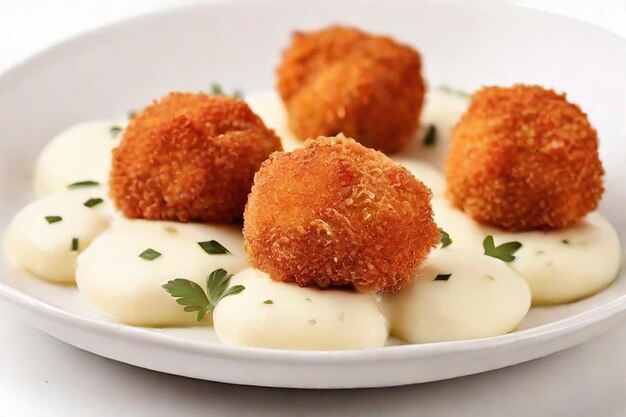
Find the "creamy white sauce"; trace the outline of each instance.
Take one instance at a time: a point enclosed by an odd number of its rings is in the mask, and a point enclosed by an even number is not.
[[[231,285],[240,284],[247,288],[239,294],[224,298],[215,309],[213,317],[216,332],[224,343],[235,346],[307,350],[332,350],[370,348],[383,346],[388,336],[387,322],[379,307],[375,296],[343,290],[322,290],[312,287],[302,288],[293,283],[284,283],[271,280],[268,275],[255,269],[250,268],[243,271],[233,277]]]
[[[461,251],[478,254],[483,253],[482,242],[487,235],[493,235],[496,246],[511,241],[519,241],[523,245],[515,255],[516,259],[509,264],[527,279],[532,292],[533,304],[540,305],[571,302],[595,293],[609,285],[616,277],[620,266],[621,254],[619,239],[613,227],[599,213],[591,213],[578,224],[561,230],[547,231],[534,231],[513,233],[477,223],[462,211],[453,207],[447,200],[433,199],[433,205],[436,223],[450,234],[453,242],[450,248]]]
[[[80,189],[63,191],[40,198],[22,209],[13,219],[7,231],[6,244],[8,251],[16,263],[22,268],[45,280],[61,283],[73,283],[75,278],[76,258],[78,253],[84,250],[98,234],[109,226],[107,204],[103,202],[90,208],[84,205],[91,198],[106,198],[106,191],[100,187],[87,187]],[[62,220],[52,223],[46,220],[46,216],[59,216]],[[77,239],[77,249],[73,250],[73,239]]]
[[[523,278],[501,261],[490,257],[458,252],[447,248],[438,250],[429,256],[416,273],[410,286],[396,294],[384,297],[384,302],[388,310],[394,336],[411,343],[423,343],[478,338],[504,334],[513,330],[522,321],[530,306],[531,298],[528,286]],[[439,274],[452,274],[445,280],[435,280]]]
[[[110,132],[112,126],[126,127],[127,121],[123,120],[103,120],[79,123],[64,130],[51,139],[49,143],[45,146],[36,163],[34,174],[34,187],[40,196],[63,189],[68,185],[79,181],[92,180],[105,184],[107,182],[111,163],[111,150],[118,145],[123,132],[115,133]]]
[[[76,279],[80,293],[90,305],[124,323],[140,326],[169,326],[197,324],[195,313],[184,312],[183,308],[160,286],[176,278],[187,278],[206,288],[206,279],[213,270],[222,268],[231,273],[235,273],[247,267],[241,230],[234,226],[219,225],[187,224],[172,222],[137,220],[119,220],[100,236],[79,256]],[[210,240],[216,240],[229,250],[231,254],[208,255],[197,243]],[[138,256],[149,247],[162,255],[154,260],[146,260]],[[210,323],[210,314],[204,321]]]

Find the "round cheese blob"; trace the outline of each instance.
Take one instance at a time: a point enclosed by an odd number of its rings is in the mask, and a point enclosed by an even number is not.
[[[268,275],[256,269],[249,268],[235,275],[232,280],[232,285],[240,284],[246,287],[240,294],[224,298],[216,307],[213,314],[214,327],[219,338],[227,345],[251,347],[303,350],[334,350],[371,348],[384,346],[388,335],[387,321],[380,310],[376,297],[347,290],[328,289],[324,290],[313,287],[302,288],[293,283],[280,282],[271,280]]]
[[[18,266],[45,280],[60,283],[73,283],[75,279],[76,259],[78,254],[88,247],[94,238],[109,226],[105,189],[101,187],[86,187],[79,189],[67,190],[45,196],[23,208],[14,218],[8,228],[6,239],[8,251]]]
[[[180,326],[197,324],[195,313],[186,311],[161,287],[169,281],[179,278],[190,279],[206,290],[206,279],[212,271],[222,268],[233,274],[248,266],[246,261],[241,230],[235,226],[198,224],[140,220],[119,220],[95,240],[89,248],[79,256],[76,277],[78,288],[83,298],[95,308],[124,323],[140,326]],[[215,240],[228,250],[231,254],[208,254],[198,243]],[[149,249],[160,254],[152,260],[139,256]],[[210,315],[206,315],[204,322],[210,324]]]
[[[108,177],[111,164],[111,150],[118,145],[128,121],[121,120],[102,120],[79,123],[64,130],[58,134],[45,146],[36,163],[34,173],[34,186],[39,195],[43,195],[64,189],[67,185],[77,182],[91,180],[104,184],[108,181]]]
[[[532,292],[533,304],[540,305],[567,303],[592,295],[609,285],[617,276],[621,260],[621,251],[618,236],[613,227],[598,213],[590,213],[579,223],[564,229],[547,231],[508,232],[494,227],[477,223],[462,211],[452,206],[447,200],[433,199],[432,203],[435,215],[435,222],[450,235],[453,241],[450,247],[456,250],[479,254],[484,252],[482,242],[486,236],[492,235],[496,246],[511,241],[519,241],[523,246],[513,255],[517,258],[509,265],[526,278]]]
[[[529,288],[524,279],[502,261],[482,255],[474,255],[441,248],[433,253],[418,269],[410,286],[395,294],[386,296],[384,300],[391,321],[392,335],[411,343],[424,343],[479,338],[504,334],[510,332],[518,326],[529,310],[531,299]]]

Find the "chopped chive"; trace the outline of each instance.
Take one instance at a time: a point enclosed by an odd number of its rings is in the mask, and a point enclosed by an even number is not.
[[[62,217],[58,216],[45,216],[45,220],[50,224],[51,224],[62,221]]]
[[[110,133],[113,138],[116,138],[122,131],[123,130],[121,126],[115,125],[110,127]]]
[[[91,208],[103,203],[103,199],[101,198],[91,198],[87,200],[83,205],[89,208]]]
[[[213,83],[211,86],[210,90],[210,94],[219,96],[224,95],[224,93],[223,89],[220,84],[216,83]]]
[[[71,247],[71,251],[78,251],[79,243],[79,239],[75,237],[73,239],[72,237]]]
[[[216,254],[230,254],[231,252],[218,242],[214,240],[209,240],[211,241],[198,242],[198,244],[206,253],[211,255]]]
[[[175,227],[171,226],[168,225],[163,227],[165,231],[171,234],[175,234],[179,232],[178,231]]]
[[[317,320],[315,319],[311,319],[307,321],[309,322],[308,323],[313,326],[314,325],[318,324],[317,323]]]
[[[139,257],[146,260],[153,260],[161,256],[161,253],[151,248],[149,248],[145,250],[140,254],[139,253]]]
[[[465,91],[453,88],[449,86],[443,85],[439,87],[439,90],[449,93],[455,94],[464,97],[471,97],[471,94]]]
[[[568,245],[570,244],[570,241],[568,239],[564,239],[560,241],[562,242],[561,243]]]
[[[434,280],[435,281],[447,281],[450,277],[453,274],[449,273],[451,274],[438,274]]]
[[[76,189],[86,187],[98,186],[99,184],[98,182],[90,180],[86,180],[88,181],[82,181],[73,183],[68,185],[67,188],[71,190],[72,189]]]
[[[268,299],[264,301],[263,304],[274,304],[273,300],[269,299]]]
[[[133,119],[137,116],[137,112],[132,110],[128,112],[127,117],[129,119]]]
[[[236,99],[243,99],[243,94],[242,90],[238,89],[237,88],[234,92],[232,97]]]
[[[452,238],[451,240],[450,236],[445,230],[441,229],[440,230],[440,239],[442,247],[443,248],[447,247],[448,246],[453,243]]]
[[[423,140],[423,145],[426,146],[434,146],[436,143],[437,138],[436,135],[436,129],[435,125],[430,124]]]

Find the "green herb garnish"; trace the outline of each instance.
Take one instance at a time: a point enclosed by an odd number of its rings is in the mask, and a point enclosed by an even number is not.
[[[121,133],[123,129],[121,126],[115,125],[110,127],[110,133],[113,138],[115,138]]]
[[[241,285],[229,286],[232,275],[228,275],[227,271],[223,269],[217,269],[210,274],[206,282],[206,293],[199,285],[192,281],[183,278],[179,278],[169,281],[162,286],[176,301],[180,305],[184,306],[184,311],[189,312],[197,312],[197,320],[199,321],[203,319],[207,312],[212,311],[222,299],[228,296],[238,294],[246,288]]]
[[[218,96],[230,96],[236,99],[242,99],[243,97],[243,92],[239,89],[233,90],[235,91],[231,94],[226,94],[225,91],[221,85],[221,84],[217,83],[213,83],[210,88],[208,93],[209,95]]]
[[[178,231],[175,227],[171,226],[167,225],[169,226],[164,226],[164,230],[169,233],[171,234],[175,234],[179,232]]]
[[[436,135],[436,126],[431,124],[428,128],[423,140],[423,145],[426,146],[434,146],[436,143],[437,138]]]
[[[133,119],[137,116],[137,112],[132,110],[128,112],[127,117],[129,119]]]
[[[268,299],[264,301],[263,304],[274,304],[274,301],[270,299]]]
[[[89,187],[98,186],[99,184],[98,182],[90,180],[86,180],[88,181],[82,181],[73,183],[68,185],[67,188],[71,190],[72,189],[76,189],[85,187]]]
[[[439,90],[449,93],[451,93],[464,97],[471,97],[471,94],[462,90],[457,89],[444,85],[443,85],[439,87]]]
[[[568,245],[570,244],[570,241],[568,239],[564,239],[560,241],[562,242],[561,243]]]
[[[87,200],[83,205],[89,208],[91,208],[103,203],[103,199],[101,198],[91,198]]]
[[[79,239],[75,237],[76,238],[72,238],[71,247],[71,251],[78,251],[79,243]]]
[[[209,240],[211,241],[198,242],[198,245],[207,253],[211,255],[216,254],[230,254],[231,252],[218,242],[214,240]]]
[[[447,247],[448,246],[453,243],[453,241],[450,237],[450,236],[445,230],[441,229],[439,229],[440,231],[440,239],[442,247],[443,248]]]
[[[450,277],[453,274],[449,273],[451,274],[438,274],[434,280],[435,281],[447,281]]]
[[[516,259],[513,255],[518,250],[523,246],[520,242],[514,241],[504,243],[496,247],[492,235],[488,235],[483,241],[484,253],[485,255],[500,259],[505,262],[511,262]]]
[[[138,255],[140,258],[151,261],[163,255],[159,252],[151,248],[148,248]]]
[[[50,224],[51,224],[62,221],[62,217],[58,216],[45,216],[45,220]]]

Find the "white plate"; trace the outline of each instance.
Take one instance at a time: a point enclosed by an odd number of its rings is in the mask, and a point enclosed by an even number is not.
[[[269,0],[261,2],[228,1],[204,4],[129,20],[71,40],[34,57],[0,77],[0,230],[4,230],[10,217],[33,197],[30,172],[40,148],[55,132],[78,121],[121,115],[171,90],[203,90],[216,80],[229,89],[241,86],[247,92],[268,90],[273,86],[275,65],[292,29],[309,29],[336,22],[355,24],[369,30],[387,33],[418,46],[425,59],[425,74],[431,86],[446,84],[469,90],[489,83],[536,82],[567,91],[571,99],[584,107],[603,138],[601,152],[607,172],[607,192],[601,209],[618,230],[623,241],[626,236],[625,185],[626,174],[623,124],[626,111],[626,47],[621,40],[591,26],[549,14],[533,11],[498,2],[452,1],[385,2],[328,0],[311,2]],[[118,324],[87,307],[74,288],[47,284],[16,270],[4,257],[1,268],[0,295],[12,305],[26,322],[66,342],[99,355],[146,368],[185,376],[233,383],[284,387],[331,388],[388,386],[437,380],[490,370],[537,358],[576,345],[610,328],[626,315],[626,277],[623,272],[612,286],[595,296],[570,305],[532,310],[519,331],[507,335],[475,340],[417,345],[404,345],[357,351],[318,352],[233,348],[221,344],[209,328],[175,329],[143,329]]]

